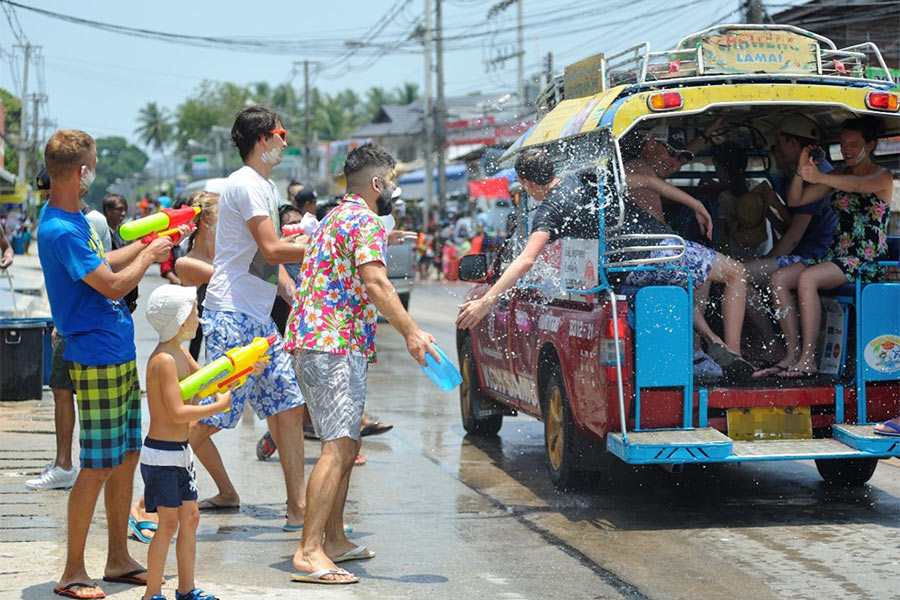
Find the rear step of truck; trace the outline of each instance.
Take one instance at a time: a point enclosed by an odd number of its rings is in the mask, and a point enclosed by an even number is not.
[[[801,439],[784,439],[749,441],[735,441],[716,429],[708,428],[668,430],[650,430],[630,432],[625,436],[620,432],[612,432],[607,435],[607,450],[629,464],[666,464],[824,459],[835,458],[886,458],[900,455],[900,438],[876,435],[873,431],[874,425],[833,425],[833,438]]]

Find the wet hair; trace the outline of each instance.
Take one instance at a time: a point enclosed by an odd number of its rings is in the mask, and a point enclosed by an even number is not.
[[[260,105],[254,105],[245,108],[238,113],[231,131],[231,140],[238,149],[241,159],[246,160],[253,150],[261,135],[267,140],[273,135],[270,131],[274,129],[280,120],[276,112]]]
[[[714,145],[711,149],[712,158],[714,163],[723,167],[729,177],[729,191],[736,196],[743,194],[747,191],[747,187],[745,174],[748,163],[748,158],[746,152],[742,146],[736,142],[729,140],[720,144]]]
[[[880,124],[876,118],[869,116],[862,116],[864,117],[853,118],[845,120],[841,123],[840,128],[843,131],[855,131],[860,133],[866,143],[874,141],[877,142]]]
[[[279,225],[283,227],[284,225],[284,221],[287,215],[292,212],[297,213],[299,216],[300,212],[299,209],[293,205],[288,204],[284,204],[279,207],[278,211],[279,217]]]
[[[528,149],[520,154],[515,163],[515,170],[519,178],[533,183],[539,185],[544,185],[549,184],[554,179],[555,173],[553,164],[549,156],[545,151],[538,149]]]
[[[45,147],[44,154],[47,169],[50,175],[51,179],[64,178],[75,172],[88,162],[96,146],[93,138],[84,131],[69,129],[62,129],[55,132],[50,138]]]
[[[366,143],[350,151],[347,156],[343,169],[348,185],[354,186],[362,184],[361,176],[367,176],[371,170],[378,169],[389,172],[395,167],[396,163],[391,155],[381,147],[371,143]]]
[[[195,238],[199,230],[199,223],[201,219],[205,218],[209,219],[211,214],[218,210],[219,194],[203,190],[199,190],[191,194],[183,204],[200,208],[200,212],[195,216],[192,222],[198,225],[198,226],[190,235],[188,243],[187,251],[192,250],[195,242]]]
[[[105,216],[108,211],[116,207],[117,205],[122,204],[127,210],[128,204],[124,196],[117,194],[109,193],[104,196],[102,202],[102,210]]]

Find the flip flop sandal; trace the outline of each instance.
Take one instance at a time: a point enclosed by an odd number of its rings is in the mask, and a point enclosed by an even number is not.
[[[894,437],[900,437],[900,427],[896,424],[889,420],[881,424],[883,426],[895,431],[885,431],[877,429],[874,429],[874,433],[880,435]]]
[[[316,433],[314,428],[309,426],[303,426],[303,434],[305,439],[310,440],[316,441],[320,439]]]
[[[129,520],[128,524],[132,537],[143,543],[149,544],[152,539],[143,533],[143,530],[148,530],[157,531],[157,523],[150,521],[136,521],[133,517],[129,516]]]
[[[224,513],[231,512],[240,512],[240,505],[222,505],[217,503],[210,499],[203,499],[198,504],[198,510],[205,512],[220,512]],[[201,506],[204,502],[208,506]]]
[[[776,376],[782,379],[793,380],[798,380],[809,379],[817,377],[820,373],[816,372],[810,372],[798,369],[787,369]]]
[[[137,578],[136,575],[143,575],[147,573],[147,569],[141,568],[142,569],[137,569],[118,576],[106,576],[105,574],[102,581],[114,583],[121,583],[138,586],[146,586],[146,580]],[[164,585],[165,580],[161,581]]]
[[[745,381],[751,378],[756,369],[753,365],[741,357],[722,346],[718,344],[711,344],[707,351],[711,358],[721,366],[723,370],[723,375],[728,381],[737,382]]]
[[[385,433],[389,431],[393,428],[393,425],[383,424],[378,421],[371,421],[361,429],[360,435],[363,437]]]
[[[329,584],[338,585],[358,583],[360,579],[343,569],[322,569],[314,572],[298,572],[291,575],[291,580],[295,582],[306,583]],[[353,579],[323,579],[324,576],[331,575],[351,575]]]
[[[55,595],[69,598],[82,599],[96,599],[105,598],[106,596],[104,592],[96,592],[84,594],[80,594],[76,591],[72,590],[73,587],[92,588],[97,586],[92,583],[78,582],[74,582],[64,586],[58,586],[53,589]]]
[[[336,564],[343,562],[358,560],[365,560],[373,558],[377,555],[375,552],[367,549],[365,546],[360,545],[349,551],[331,560]]]

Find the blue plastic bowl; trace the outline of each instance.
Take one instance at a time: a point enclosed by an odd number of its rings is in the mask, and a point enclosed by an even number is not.
[[[458,369],[450,359],[436,344],[431,344],[441,359],[440,363],[436,362],[434,358],[427,351],[425,356],[426,366],[422,366],[423,371],[439,388],[445,391],[450,391],[462,383],[462,377]]]

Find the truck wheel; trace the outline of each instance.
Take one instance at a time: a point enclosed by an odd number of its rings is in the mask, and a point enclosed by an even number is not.
[[[815,461],[816,466],[819,473],[826,483],[837,486],[850,487],[863,485],[873,476],[878,464],[878,459],[872,458],[855,458],[853,459],[819,459]]]
[[[408,311],[409,307],[410,296],[410,292],[406,292],[404,293],[398,294],[398,296],[404,308],[404,309]]]
[[[551,480],[556,487],[562,489],[575,489],[584,483],[584,474],[578,468],[579,462],[578,447],[579,435],[573,423],[560,365],[556,364],[547,381],[542,398],[542,409],[545,433],[545,445],[548,461],[548,468]]]
[[[503,414],[497,414],[479,417],[476,415],[483,403],[490,404],[481,391],[478,381],[473,349],[470,338],[466,338],[461,345],[459,354],[462,379],[460,387],[460,406],[463,427],[468,434],[484,436],[492,436],[497,434],[502,425]]]

